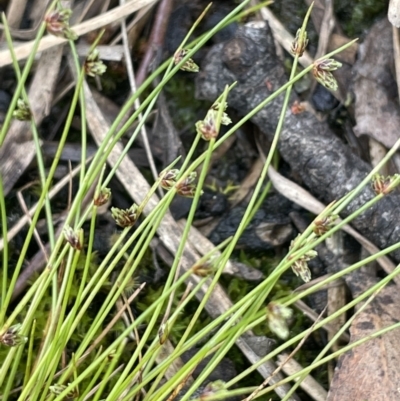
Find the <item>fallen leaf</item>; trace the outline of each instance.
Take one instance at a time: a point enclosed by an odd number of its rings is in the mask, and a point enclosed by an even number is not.
[[[354,131],[357,136],[367,135],[375,139],[387,147],[391,148],[399,137],[398,127],[400,126],[400,111],[396,91],[392,89],[396,87],[395,79],[391,71],[393,68],[393,51],[391,26],[386,19],[375,24],[367,36],[365,42],[360,46],[359,57],[354,69],[355,76],[354,80],[355,106],[355,117],[358,124],[354,127]]]
[[[337,365],[328,396],[327,401],[398,401],[400,397],[400,329],[396,329],[386,333],[382,336],[371,339],[341,356]],[[397,285],[387,285],[375,298],[353,321],[350,329],[351,343],[364,338],[381,329],[397,323],[400,319],[400,294]],[[357,282],[350,286],[358,293],[373,283],[372,279],[368,280],[364,277],[359,281],[360,275],[357,275]]]

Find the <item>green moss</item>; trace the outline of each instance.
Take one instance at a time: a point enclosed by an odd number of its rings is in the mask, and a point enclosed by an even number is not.
[[[165,92],[167,100],[169,111],[176,129],[181,130],[186,129],[191,126],[193,126],[196,121],[204,117],[201,117],[207,110],[210,105],[199,100],[195,99],[194,74],[184,74],[182,73],[173,78],[165,87]]]
[[[339,20],[341,26],[344,30],[346,35],[350,37],[360,36],[364,31],[370,28],[374,20],[384,16],[387,10],[387,4],[388,2],[380,0],[354,0],[350,1],[344,0],[337,0],[335,3],[335,12]]]

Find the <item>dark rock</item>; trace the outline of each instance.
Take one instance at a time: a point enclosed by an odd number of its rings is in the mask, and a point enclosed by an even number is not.
[[[311,98],[313,106],[317,111],[326,112],[330,111],[337,107],[339,103],[337,99],[324,87],[322,85],[318,84],[316,87],[314,92]]]
[[[9,94],[3,90],[0,90],[0,124],[4,122],[5,116],[9,107],[11,100],[11,98]]]
[[[271,249],[288,242],[295,237],[295,231],[291,223],[289,216],[292,203],[285,198],[278,194],[274,194],[266,199],[240,238],[237,244],[238,248],[250,250],[262,250]],[[246,206],[239,206],[234,208],[224,215],[220,222],[210,235],[210,239],[213,243],[218,244],[227,238],[234,235],[244,214]]]
[[[268,26],[262,22],[254,22],[238,29],[234,39],[224,44],[215,45],[210,51],[204,61],[197,79],[197,97],[210,100],[216,99],[223,91],[225,86],[237,81],[237,84],[229,94],[228,105],[244,115],[250,112],[275,91],[287,82],[284,69],[275,52],[274,41]],[[358,185],[372,168],[356,155],[331,131],[326,123],[320,121],[311,113],[292,114],[289,108],[286,114],[285,124],[282,130],[278,146],[281,155],[290,165],[293,171],[298,172],[304,184],[317,198],[326,203],[342,198]],[[367,210],[353,221],[355,228],[381,248],[400,242],[400,194],[391,193]],[[252,116],[252,120],[270,140],[275,131],[283,103],[283,94],[274,99],[257,113]],[[342,215],[348,215],[357,210],[375,196],[370,186],[366,186],[344,211]],[[393,253],[396,260],[400,262],[400,250]],[[297,99],[292,93],[290,105]]]

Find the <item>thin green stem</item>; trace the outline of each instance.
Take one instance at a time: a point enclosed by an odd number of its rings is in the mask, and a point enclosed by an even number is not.
[[[0,327],[4,326],[3,325],[8,304],[6,297],[8,285],[8,259],[9,257],[8,250],[7,231],[8,233],[7,224],[7,215],[4,192],[3,181],[1,174],[0,175],[0,206],[1,224],[2,234],[4,241],[4,246],[2,254],[2,258],[3,262],[2,267],[1,306],[0,304]]]

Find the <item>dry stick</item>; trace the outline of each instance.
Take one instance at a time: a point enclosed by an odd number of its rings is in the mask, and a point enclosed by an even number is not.
[[[129,46],[126,26],[125,19],[121,23],[121,30],[123,42],[125,57],[126,66],[131,89],[132,95],[137,91],[137,85],[135,81],[135,77],[132,60],[131,59]],[[158,175],[157,169],[155,165],[154,159],[152,154],[145,125],[143,124],[140,130],[146,154],[154,180],[157,181]],[[137,110],[140,106],[140,102],[138,98],[134,101],[134,108]],[[143,117],[141,112],[138,117],[139,124]],[[161,188],[158,188],[159,195],[162,196],[163,192]],[[123,4],[125,0],[120,0],[120,3]],[[127,112],[127,117],[129,114]]]
[[[127,30],[129,34],[128,37],[131,43],[135,42],[139,36],[139,32],[143,27],[147,20],[144,20],[145,17],[148,17],[149,13],[153,6],[151,3],[150,5],[146,6],[141,9],[136,13],[134,18],[127,27]],[[109,44],[114,45],[120,42],[122,38],[121,32],[115,36]],[[133,29],[137,25],[138,25],[134,34],[132,33]]]
[[[287,362],[290,359],[297,353],[304,343],[306,341],[313,331],[315,326],[317,323],[321,318],[325,312],[326,308],[327,307],[325,307],[318,317],[318,318],[309,329],[305,334],[304,336],[295,348],[287,357],[284,361],[285,362],[281,363],[271,375],[265,379],[263,383],[251,394],[246,398],[242,401],[249,401],[253,400],[262,389],[266,387],[269,382],[283,367]]]
[[[15,225],[8,230],[7,235],[7,242],[11,241],[19,232],[29,221],[28,217],[26,215],[21,217]],[[50,201],[69,181],[71,176],[66,176],[57,183],[49,192],[48,196]],[[76,176],[79,172],[81,168],[79,164],[71,173],[72,177]],[[29,215],[32,216],[35,212],[37,208],[38,204],[37,203],[29,209]],[[0,251],[4,250],[4,239],[0,237]],[[88,158],[87,162],[88,162],[93,158]]]
[[[154,54],[154,48],[160,50],[162,47],[170,12],[165,0],[163,0],[158,10],[151,35],[148,42],[147,51],[135,77],[129,50],[126,51],[125,56],[128,74],[132,93],[136,92],[137,88],[142,84],[146,77],[148,65],[153,58]],[[158,176],[153,157],[151,151],[145,127],[144,124],[141,130],[141,135],[143,140],[147,158],[154,178],[156,180]],[[121,30],[121,35],[125,45],[128,41],[126,30],[126,25],[124,24]],[[119,126],[122,127],[128,119],[131,114],[129,111],[123,118]],[[138,98],[131,109],[136,109],[141,105]],[[157,191],[161,197],[163,193],[162,189],[158,187]],[[139,116],[139,122],[142,117],[142,113]],[[172,4],[168,7],[172,8]]]
[[[333,0],[325,0],[324,14],[319,34],[319,38],[317,51],[313,59],[318,59],[327,53],[329,42],[330,36],[335,26],[335,22],[333,14]]]
[[[83,400],[84,401],[86,401],[90,399],[97,390],[102,384],[102,381],[100,381],[97,385],[93,387],[91,391],[87,394]],[[117,374],[125,365],[126,364],[121,364],[116,370],[112,372],[108,378],[108,380],[109,380]]]
[[[188,380],[192,377],[193,371],[194,373],[195,367],[186,377],[183,381],[179,383],[167,400],[168,401],[172,401],[176,398],[179,393],[185,386],[188,382]]]
[[[400,28],[400,0],[390,0],[388,12],[388,18],[391,23],[394,27]]]
[[[14,120],[11,124],[4,142],[0,150],[0,158],[2,162],[0,166],[0,170],[3,175],[5,195],[9,192],[18,179],[29,165],[36,154],[34,143],[30,142],[32,138],[31,129],[28,125],[28,123]],[[28,95],[29,99],[29,104],[36,127],[39,127],[42,121],[50,112],[52,99],[58,76],[63,52],[62,45],[47,51],[42,54],[34,77],[31,83]],[[1,65],[2,59],[0,54],[0,63]],[[8,55],[11,53],[7,49]]]
[[[304,315],[314,322],[316,322],[318,318],[318,314],[303,301],[299,300],[294,303],[294,304]],[[328,333],[335,334],[337,333],[337,331],[330,323],[326,323],[322,328],[328,332]],[[341,337],[340,335],[340,340],[341,340],[347,344],[350,340],[350,336],[346,333],[342,333]]]
[[[193,247],[201,256],[205,256],[206,254],[211,252],[214,250],[213,254],[215,258],[219,258],[221,256],[221,252],[215,250],[215,245],[205,236],[197,229],[193,225],[190,229],[189,238],[188,240]],[[229,258],[223,270],[224,274],[235,275],[237,271],[236,267]],[[177,223],[181,230],[184,231],[185,222],[181,220],[177,222]]]
[[[333,0],[325,0],[324,14],[319,35],[318,47],[315,55],[313,59],[318,59],[327,53],[329,42],[330,36],[335,26],[335,21],[333,15]],[[314,90],[317,82],[314,78],[311,88],[311,92]],[[337,92],[336,94],[334,90],[330,92],[337,96]]]
[[[24,199],[21,191],[17,191],[17,198],[24,213],[28,220],[30,225],[32,225],[32,220],[30,214]],[[36,227],[35,226],[34,232],[34,236],[38,245],[46,259],[47,262],[49,258],[42,240],[41,239]]]
[[[13,25],[19,26],[20,22],[16,23],[19,16],[16,16],[14,10],[9,9],[7,12],[7,19],[8,23],[13,26],[9,27],[12,38],[26,41],[31,40],[35,37],[39,29],[46,11],[49,1],[49,0],[38,0],[34,1],[30,1],[31,5],[31,11],[27,17],[32,21],[33,28],[29,29],[16,29]],[[9,5],[15,7],[17,12],[21,11],[25,12],[26,7],[22,5],[23,1],[18,0]],[[4,31],[4,25],[0,23],[0,29]]]
[[[400,100],[400,29],[393,26],[392,28],[393,46],[394,55],[395,67],[395,72],[397,84],[399,100]],[[398,3],[398,7],[400,8],[400,0]],[[399,25],[400,23],[400,15],[398,15],[399,21]]]
[[[18,29],[22,20],[24,12],[25,12],[28,0],[12,0],[9,4],[8,6],[6,16],[7,14],[7,20],[10,27],[11,28],[13,28]]]
[[[80,14],[77,18],[75,22],[75,23],[79,23],[84,19],[87,14],[89,10],[92,7],[93,3],[97,0],[89,0]]]
[[[155,58],[157,58],[157,52],[159,52],[163,45],[166,33],[170,15],[172,10],[173,2],[172,0],[161,0],[159,7],[158,7],[151,34],[147,44],[147,48],[136,75],[136,83],[139,87],[144,81],[146,77],[150,65]]]
[[[313,400],[320,401],[326,401],[328,392],[311,376],[309,374],[301,383],[300,387],[307,393],[308,393]],[[285,376],[290,376],[304,369],[295,359],[290,359],[292,360],[287,361],[281,370],[287,375]],[[287,358],[287,354],[283,353],[279,355],[278,354],[277,359],[278,363],[282,363],[280,362]]]
[[[156,362],[157,364],[161,364],[175,352],[175,347],[171,344],[170,340],[166,340],[162,345],[157,351]],[[184,363],[180,357],[176,357],[173,361],[170,361],[168,367],[164,372],[163,378],[169,380],[176,376],[177,373],[184,367]],[[191,385],[194,381],[193,377],[189,377],[185,384]]]

